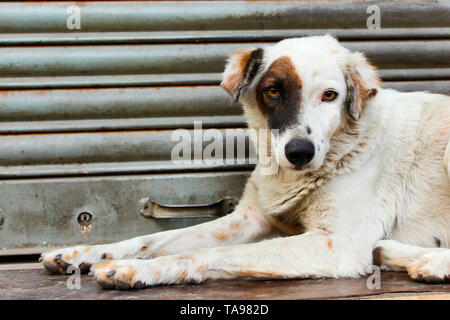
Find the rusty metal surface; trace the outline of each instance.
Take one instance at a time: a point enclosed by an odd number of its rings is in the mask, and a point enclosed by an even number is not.
[[[202,131],[188,130],[183,131],[183,137],[179,135],[173,136],[175,130],[119,131],[115,132],[75,133],[67,134],[63,133],[19,135],[0,135],[0,177],[7,178],[34,176],[80,175],[155,172],[160,172],[229,169],[251,169],[256,162],[256,155],[253,147],[250,143],[247,130],[242,128],[215,130],[218,135],[214,143],[222,146],[222,154],[218,154],[213,158],[206,151],[206,146],[211,145],[213,140],[202,139],[203,147],[194,159],[194,143],[197,138],[194,133]],[[183,162],[173,158],[174,147],[181,145],[180,138],[190,139],[190,148],[185,148],[183,152],[190,152]],[[233,158],[231,155],[238,150],[233,141],[240,141],[239,148],[242,153]]]
[[[277,30],[223,30],[175,31],[165,31],[117,32],[90,32],[42,33],[0,34],[0,45],[12,46],[21,45],[89,44],[140,43],[180,43],[239,42],[262,41],[277,41],[287,38],[329,34],[338,38],[342,41],[353,40],[392,40],[423,39],[445,39],[450,37],[450,30],[443,21],[443,27],[437,28],[384,28],[380,30],[364,29],[301,29],[291,30],[287,29]]]
[[[0,77],[63,76],[81,76],[143,74],[218,73],[223,71],[226,57],[233,52],[253,46],[264,46],[271,43],[249,42],[250,43],[212,44],[149,45],[145,44],[127,45],[40,46],[31,48],[26,46],[8,47],[0,47]],[[450,68],[450,40],[442,39],[440,40],[380,41],[359,41],[345,42],[344,46],[352,50],[358,50],[364,52],[379,69],[419,68]]]
[[[29,248],[117,241],[140,235],[171,229],[184,227],[207,221],[206,218],[150,219],[141,216],[139,200],[150,196],[155,202],[169,206],[184,205],[200,205],[228,198],[240,198],[249,172],[237,170],[237,172],[152,175],[118,176],[114,177],[66,178],[33,179],[0,181],[0,217],[4,218],[0,230],[0,255],[11,254],[20,254],[22,248],[25,253],[29,253]],[[90,214],[92,219],[80,217],[82,213]]]
[[[218,86],[212,86],[178,87],[152,87],[112,89],[40,90],[10,90],[0,91],[0,132],[39,132],[62,131],[94,131],[112,129],[148,129],[192,127],[194,120],[203,122],[203,126],[225,127],[241,125],[245,127],[245,121],[242,116],[242,108],[237,104],[233,104],[228,95]]]
[[[208,299],[251,300],[306,299],[355,299],[363,297],[375,298],[389,293],[391,297],[407,296],[407,294],[440,293],[450,293],[450,285],[432,285],[413,282],[406,273],[388,272],[381,274],[381,288],[371,290],[366,287],[367,278],[351,279],[292,280],[260,281],[218,281],[197,285],[177,285],[156,287],[142,290],[119,291],[103,290],[88,276],[83,275],[81,279],[81,288],[72,290],[67,288],[67,280],[69,276],[52,276],[41,270],[18,270],[0,271],[0,299],[49,299],[54,300],[86,299],[111,300],[119,299],[146,300],[161,300],[165,299],[178,300],[201,300]]]
[[[246,123],[239,105],[232,102],[224,90],[216,86],[172,86],[160,87],[83,89],[7,90],[0,91],[0,133],[57,132],[71,132],[117,130],[162,129],[192,128],[195,121],[202,121],[203,127],[225,128],[230,127],[245,127]],[[407,91],[427,90],[432,92],[449,93],[450,83],[450,69],[416,69],[412,70],[382,70],[381,75],[388,79],[397,79],[403,81],[387,81],[384,86]],[[22,141],[34,142],[36,138],[23,136]],[[12,137],[11,143],[16,143],[18,137]],[[216,83],[221,80],[218,76]]]
[[[267,1],[225,1],[197,2],[193,1],[181,2],[102,2],[62,2],[48,3],[44,6],[39,3],[0,3],[0,33],[66,32],[67,7],[74,3],[80,5],[84,16],[84,32],[129,31],[208,30],[284,29],[349,28],[364,28],[366,24],[366,9],[369,5],[364,1],[350,1],[325,1],[317,3],[312,7],[308,1],[271,2]],[[383,27],[387,28],[398,27],[440,27],[448,21],[449,3],[444,0],[422,2],[424,1],[371,1],[370,5],[377,4],[383,13]]]
[[[138,199],[151,196],[162,205],[182,205],[212,203],[225,197],[239,195],[252,164],[175,164],[170,161],[170,151],[175,142],[169,138],[175,128],[192,128],[195,120],[202,120],[204,128],[237,128],[246,126],[240,107],[233,103],[218,86],[226,57],[231,52],[254,45],[268,45],[285,37],[313,35],[328,33],[336,35],[349,49],[364,51],[380,71],[386,86],[406,91],[425,90],[433,92],[450,93],[450,1],[338,1],[337,2],[283,1],[157,2],[88,1],[74,2],[0,2],[0,179],[0,246],[9,249],[0,251],[0,255],[35,252],[44,246],[120,240],[141,234],[186,226],[203,219],[163,219],[157,222],[143,218],[138,211]],[[74,3],[82,9],[81,30],[69,30],[66,25],[67,7]],[[381,30],[368,30],[366,24],[367,6],[378,4],[382,13]],[[82,233],[80,222],[90,220],[79,210],[94,211],[94,223]]]

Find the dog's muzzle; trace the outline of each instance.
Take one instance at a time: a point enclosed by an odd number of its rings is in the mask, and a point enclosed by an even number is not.
[[[296,168],[300,168],[308,163],[313,159],[315,152],[315,148],[313,143],[308,140],[304,139],[292,139],[286,144],[285,149],[285,153],[287,160],[293,164]]]

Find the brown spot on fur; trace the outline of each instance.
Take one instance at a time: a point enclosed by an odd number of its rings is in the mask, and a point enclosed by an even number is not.
[[[94,265],[95,267],[95,269],[101,269],[111,266],[112,262],[113,261],[104,261]]]
[[[270,66],[259,82],[256,89],[256,99],[259,107],[263,115],[267,116],[268,126],[271,129],[278,129],[282,131],[295,123],[297,118],[296,115],[299,111],[301,95],[300,94],[302,83],[291,60],[288,56],[283,56],[274,61]],[[278,89],[280,93],[279,98],[275,99],[268,96],[267,89],[272,87]]]
[[[206,269],[206,266],[203,264],[199,265],[196,267],[197,272],[198,271],[202,271]]]
[[[327,239],[327,246],[329,250],[332,250],[333,248],[332,240],[331,239]]]
[[[335,49],[334,49],[330,50],[331,55],[332,54],[336,54],[340,52],[339,51]]]
[[[238,222],[233,222],[235,223],[231,223],[230,226],[231,229],[238,231],[241,229],[241,224]]]
[[[220,85],[233,97],[237,91],[238,87],[243,80],[244,73],[252,53],[255,49],[251,47],[250,49],[242,50],[235,53],[230,56],[230,60],[231,64],[229,67],[231,71],[224,74],[224,77]]]
[[[150,249],[149,248],[148,246],[144,246],[140,248],[140,251],[142,252],[146,252]]]
[[[276,272],[267,270],[267,271],[245,270],[239,271],[239,273],[243,276],[251,277],[256,278],[264,278],[276,276],[279,274]]]
[[[84,249],[83,252],[86,253],[90,252],[92,250],[90,249],[92,248],[88,247]]]
[[[166,252],[162,250],[159,250],[155,252],[152,256],[152,258],[154,258],[167,255],[167,252]]]
[[[75,250],[72,254],[72,258],[75,258],[77,256],[78,252],[78,251]]]
[[[161,274],[162,274],[160,270],[156,270],[154,273],[154,277],[156,278],[160,278]]]
[[[127,271],[129,272],[124,273],[123,276],[124,280],[128,282],[132,282],[136,273],[136,270],[135,270],[131,268]]]
[[[329,236],[333,234],[331,231],[325,230],[320,233],[320,234],[325,236]]]
[[[178,282],[179,281],[182,281],[186,278],[187,274],[187,272],[186,271],[182,271],[177,277]]]
[[[217,232],[215,235],[216,239],[221,242],[223,242],[227,240],[229,238],[228,235],[222,232]]]
[[[304,232],[304,227],[295,223],[285,221],[282,216],[271,216],[271,222],[272,226],[273,226],[286,235],[293,236],[291,235],[296,235],[300,234]]]

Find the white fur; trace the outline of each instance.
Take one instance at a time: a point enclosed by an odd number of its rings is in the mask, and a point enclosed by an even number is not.
[[[58,250],[44,255],[44,263],[55,263],[55,255],[63,253],[62,260],[70,264],[99,262],[102,254],[108,252],[114,260],[94,266],[95,276],[100,283],[122,288],[121,283],[150,285],[204,281],[210,279],[257,278],[358,277],[372,269],[372,250],[378,245],[384,269],[408,270],[414,279],[445,280],[449,273],[450,220],[449,140],[450,136],[450,97],[422,92],[405,93],[379,88],[376,73],[361,54],[349,52],[331,37],[313,37],[287,40],[266,49],[261,69],[241,97],[250,128],[267,130],[267,123],[257,106],[254,91],[257,83],[271,62],[282,56],[289,56],[302,82],[302,111],[298,116],[298,125],[272,141],[273,150],[280,159],[280,167],[275,175],[263,175],[259,163],[248,181],[242,200],[234,213],[211,222],[181,230],[163,232],[104,246],[81,247]],[[353,129],[346,128],[348,121],[345,99],[347,88],[345,81],[346,72],[357,72],[366,86],[377,89],[377,95],[367,98],[362,115]],[[321,147],[306,170],[294,171],[284,155],[284,146],[291,137],[304,136],[306,126],[311,126],[313,143]],[[304,229],[302,234],[279,237],[284,224],[288,229],[299,221]],[[339,93],[338,99],[329,103],[320,102],[321,93],[331,87]],[[225,76],[239,72],[228,65]],[[164,255],[150,260],[138,260],[134,258],[149,258]],[[435,248],[437,238],[442,248]],[[110,270],[116,270],[115,275],[107,275]]]

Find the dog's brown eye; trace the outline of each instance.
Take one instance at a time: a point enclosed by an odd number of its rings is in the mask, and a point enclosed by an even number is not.
[[[278,98],[280,95],[280,91],[276,88],[273,87],[266,89],[266,91],[265,91],[268,96],[272,98]]]
[[[324,92],[322,96],[322,101],[332,101],[336,99],[338,95],[335,91],[328,90]]]

